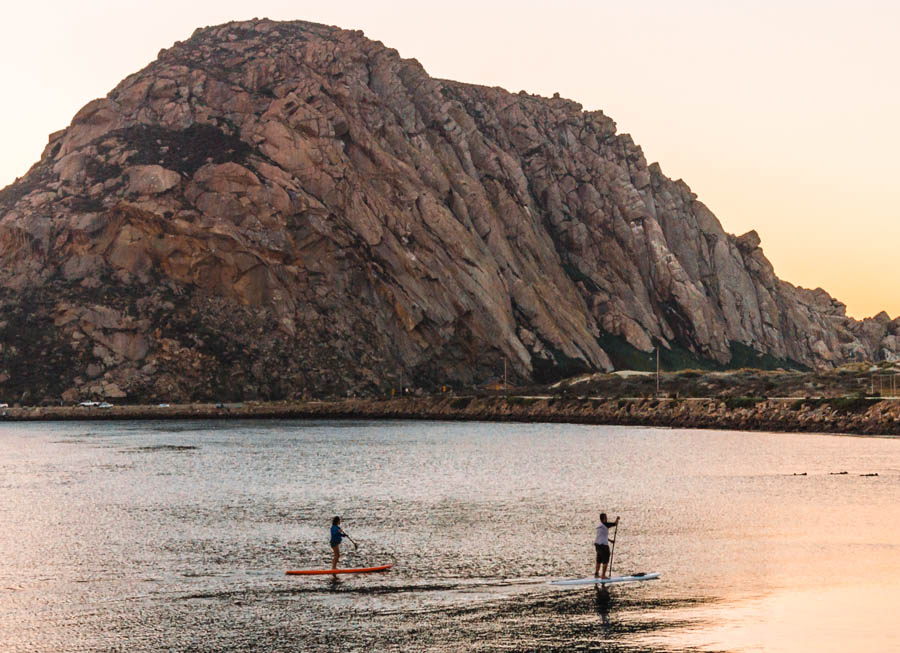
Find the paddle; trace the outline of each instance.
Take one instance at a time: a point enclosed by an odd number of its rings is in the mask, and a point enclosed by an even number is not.
[[[358,544],[348,535],[344,532],[343,535],[349,540],[354,544],[354,550],[358,550]]]
[[[612,540],[612,545],[610,553],[610,560],[607,569],[607,577],[610,578],[612,577],[612,566],[616,540],[618,539],[618,531],[619,519],[618,515],[615,524],[615,530],[614,534],[615,536]]]

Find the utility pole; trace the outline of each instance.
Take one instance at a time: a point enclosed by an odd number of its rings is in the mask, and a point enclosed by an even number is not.
[[[656,351],[656,394],[659,398],[660,390],[660,357],[659,346],[657,346]]]

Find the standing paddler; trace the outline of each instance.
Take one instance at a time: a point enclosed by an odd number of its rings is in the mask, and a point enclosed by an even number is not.
[[[356,543],[340,528],[341,519],[338,515],[332,519],[332,525],[330,531],[330,544],[333,551],[332,569],[336,569],[340,556],[340,545],[344,537],[350,540],[356,548]]]
[[[596,535],[594,543],[596,552],[596,563],[594,577],[604,579],[608,578],[607,573],[607,568],[610,561],[610,542],[615,542],[609,538],[609,529],[617,526],[619,519],[618,515],[614,522],[608,522],[606,513],[600,512],[600,522],[596,530]]]

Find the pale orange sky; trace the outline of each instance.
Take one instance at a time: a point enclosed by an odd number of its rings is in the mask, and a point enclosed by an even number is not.
[[[555,92],[610,115],[671,178],[683,178],[733,234],[756,229],[779,277],[797,285],[823,288],[848,305],[848,313],[861,318],[885,309],[892,317],[900,316],[900,288],[894,282],[900,246],[900,193],[895,178],[900,147],[900,88],[895,67],[900,60],[900,3],[873,0],[839,1],[646,0],[642,2],[502,2],[459,0],[455,3],[350,1],[298,2],[216,0],[140,2],[102,1],[17,3],[3,9],[5,32],[0,44],[2,71],[0,186],[12,181],[38,159],[49,133],[66,126],[78,109],[154,59],[160,49],[189,37],[195,27],[254,17],[309,20],[358,29],[422,63],[433,76],[551,95]]]

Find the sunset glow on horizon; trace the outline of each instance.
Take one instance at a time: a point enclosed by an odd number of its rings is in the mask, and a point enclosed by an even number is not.
[[[9,33],[1,44],[6,100],[0,107],[4,146],[0,164],[0,188],[21,176],[38,160],[49,134],[67,126],[75,113],[90,100],[106,95],[119,81],[150,63],[161,49],[188,38],[195,28],[258,16],[279,20],[308,20],[359,30],[421,63],[431,76],[551,96],[557,92],[591,110],[601,109],[674,179],[682,178],[718,217],[726,231],[739,235],[755,228],[779,278],[795,285],[825,289],[859,319],[885,310],[892,318],[900,316],[900,288],[892,283],[900,238],[900,192],[894,179],[900,147],[900,91],[894,70],[900,51],[894,32],[900,21],[900,6],[887,1],[839,2],[795,0],[780,3],[693,1],[677,3],[560,2],[550,12],[542,2],[459,2],[450,7],[405,1],[382,4],[353,1],[331,3],[221,0],[184,3],[161,0],[150,8],[105,0],[85,3],[37,2],[4,9]]]

